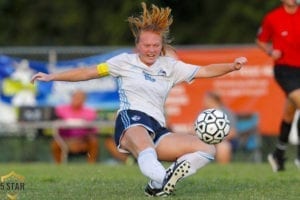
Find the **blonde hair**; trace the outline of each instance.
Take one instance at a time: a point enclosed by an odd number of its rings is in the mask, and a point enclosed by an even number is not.
[[[135,37],[135,42],[138,43],[140,34],[143,31],[152,31],[157,33],[161,35],[163,44],[162,50],[162,54],[165,55],[166,47],[170,48],[169,44],[171,41],[169,37],[169,28],[173,21],[173,19],[171,13],[171,9],[168,7],[164,8],[160,8],[152,4],[151,9],[152,10],[147,10],[147,5],[143,2],[141,3],[143,11],[140,16],[136,17],[131,16],[127,19],[134,37]]]

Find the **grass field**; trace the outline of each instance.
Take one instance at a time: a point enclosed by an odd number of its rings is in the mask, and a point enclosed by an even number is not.
[[[23,200],[55,200],[60,199],[77,200],[88,200],[93,199],[97,200],[144,199],[150,199],[144,196],[143,190],[147,180],[140,172],[137,165],[130,166],[120,165],[108,165],[100,164],[90,165],[83,163],[71,163],[58,166],[50,163],[6,164],[1,163],[0,166],[0,175],[3,176],[13,171],[25,177],[25,189],[18,194],[18,199]],[[203,199],[208,200],[212,199],[217,200],[223,199],[230,200],[244,200],[249,199],[254,200],[276,200],[299,199],[300,195],[300,171],[290,162],[287,166],[287,171],[279,173],[273,173],[267,163],[258,164],[246,163],[234,163],[224,166],[218,165],[214,163],[210,164],[201,170],[195,175],[188,178],[177,184],[175,195],[166,198],[168,199]],[[0,199],[6,199],[6,193],[3,189],[0,193]]]

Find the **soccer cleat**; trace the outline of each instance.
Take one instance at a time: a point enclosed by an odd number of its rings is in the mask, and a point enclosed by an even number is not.
[[[151,197],[165,197],[169,195],[165,192],[164,192],[162,188],[158,189],[154,188],[151,183],[151,182],[150,180],[146,187],[144,193],[145,191],[145,195]]]
[[[300,159],[298,158],[297,157],[294,161],[295,164],[298,169],[300,169]]]
[[[189,172],[190,164],[188,161],[185,160],[178,163],[176,162],[169,167],[166,172],[166,175],[164,180],[162,189],[165,193],[169,195],[174,191],[176,183],[182,178]]]
[[[272,168],[272,169],[274,172],[283,171],[285,170],[284,165],[285,160],[284,158],[280,158],[276,156],[273,154],[269,154],[268,157],[268,161]]]

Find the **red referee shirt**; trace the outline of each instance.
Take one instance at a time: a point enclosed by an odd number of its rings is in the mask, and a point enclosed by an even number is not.
[[[284,10],[283,6],[281,6],[268,13],[264,18],[260,28],[257,35],[257,39],[263,42],[272,42],[273,46],[273,49],[278,49],[282,51],[282,57],[276,61],[275,60],[276,64],[284,64],[299,67],[300,69],[300,6],[295,14],[289,14]]]

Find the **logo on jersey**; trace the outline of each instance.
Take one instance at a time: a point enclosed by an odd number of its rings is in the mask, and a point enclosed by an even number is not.
[[[152,75],[144,71],[143,72],[145,80],[149,80],[149,81],[153,82],[157,81],[152,77]]]
[[[166,76],[166,71],[165,71],[162,69],[160,69],[158,73],[159,76]]]
[[[140,116],[136,115],[134,115],[134,116],[130,118],[134,121],[138,121],[142,118]]]
[[[281,34],[281,36],[285,37],[288,36],[288,31],[282,31]]]

